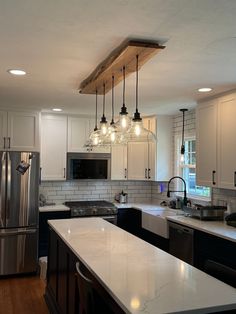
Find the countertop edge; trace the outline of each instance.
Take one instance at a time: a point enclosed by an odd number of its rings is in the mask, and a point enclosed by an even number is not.
[[[236,229],[233,227],[226,225],[224,225],[224,227],[233,232],[235,232],[235,238],[221,233],[210,229],[206,227],[202,226],[198,226],[194,224],[194,222],[187,220],[189,221],[185,221],[179,220],[179,218],[175,216],[166,216],[166,219],[169,221],[173,222],[190,227],[197,230],[225,239],[235,243],[236,241]],[[203,223],[206,221],[200,221],[199,219],[199,223]],[[214,223],[216,221],[211,221],[211,223]],[[189,219],[195,219],[193,218],[187,218]],[[222,220],[222,224],[224,223]],[[184,217],[186,218],[188,217]],[[209,224],[209,221],[208,222]]]

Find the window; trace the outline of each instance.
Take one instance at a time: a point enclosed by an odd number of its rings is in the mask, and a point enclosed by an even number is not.
[[[178,156],[177,160],[179,167],[179,175],[183,177],[186,182],[187,187],[187,191],[188,197],[203,198],[209,199],[211,191],[209,187],[200,186],[196,185],[196,142],[195,138],[189,138],[184,141],[185,147],[184,163],[180,163],[180,151],[178,148]],[[180,147],[179,145],[176,146]]]

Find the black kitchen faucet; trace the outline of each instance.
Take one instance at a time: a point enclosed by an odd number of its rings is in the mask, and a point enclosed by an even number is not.
[[[175,176],[171,178],[168,182],[167,197],[170,197],[170,192],[184,192],[183,205],[187,205],[187,199],[186,184],[185,180],[181,177],[179,176]],[[177,190],[179,191],[175,190],[170,190],[169,187],[170,184],[173,179],[179,179],[183,181],[184,186],[184,190],[181,191]]]

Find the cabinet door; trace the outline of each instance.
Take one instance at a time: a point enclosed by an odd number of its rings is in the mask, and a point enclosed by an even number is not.
[[[18,151],[39,151],[39,113],[21,112],[8,112],[8,139],[9,141],[8,146],[11,150]]]
[[[156,135],[156,117],[146,117],[148,118],[143,118],[143,125],[146,129],[150,131]]]
[[[67,140],[67,117],[58,115],[42,115],[42,133],[41,156],[42,180],[66,180],[66,162]]]
[[[0,149],[5,149],[6,147],[7,128],[7,112],[1,111],[0,112]]]
[[[84,146],[86,142],[89,138],[89,121],[87,118],[73,117],[68,117],[68,152],[87,152],[87,147]]]
[[[148,143],[146,142],[131,142],[133,143],[128,143],[128,179],[131,180],[148,180]]]
[[[156,178],[156,143],[154,142],[149,142],[148,145],[148,179],[154,181]]]
[[[215,100],[204,103],[197,107],[196,116],[196,178],[197,184],[203,186],[213,186],[213,187],[217,185],[218,172],[217,171],[216,156],[217,128],[217,100]]]
[[[111,179],[114,180],[127,180],[127,145],[115,145],[117,146],[112,146],[111,151]]]
[[[218,178],[218,186],[222,188],[231,189],[236,189],[236,144],[236,125],[235,121],[236,113],[236,94],[232,94],[226,98],[219,101],[219,108],[218,123],[219,127],[218,138],[218,169],[219,173]]]

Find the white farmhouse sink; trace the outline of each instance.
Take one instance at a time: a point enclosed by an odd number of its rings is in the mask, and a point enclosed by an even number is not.
[[[169,233],[168,222],[166,218],[168,216],[173,216],[180,215],[181,211],[177,210],[168,209],[164,209],[162,210],[143,210],[142,213],[142,228],[143,228],[158,235],[168,239],[169,237]]]

